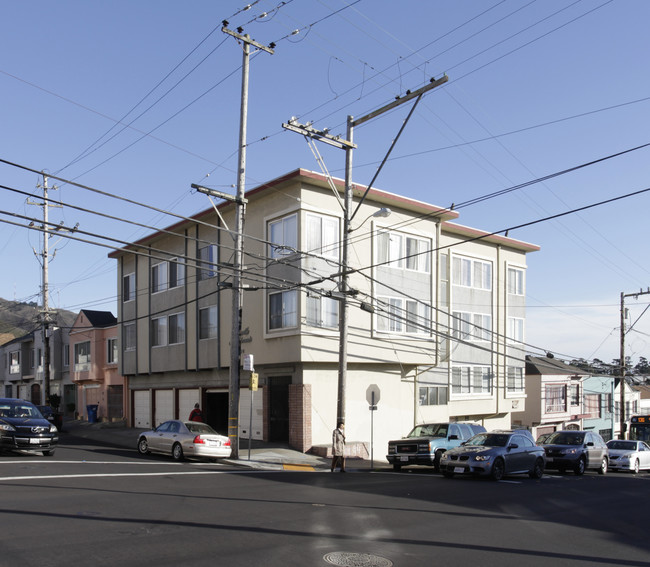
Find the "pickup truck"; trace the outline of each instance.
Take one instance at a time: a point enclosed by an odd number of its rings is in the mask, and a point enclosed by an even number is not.
[[[394,470],[399,471],[403,466],[414,465],[433,466],[435,471],[439,471],[440,456],[448,449],[458,446],[474,435],[486,431],[483,426],[471,423],[432,423],[416,425],[404,439],[389,441],[387,459],[393,466]]]

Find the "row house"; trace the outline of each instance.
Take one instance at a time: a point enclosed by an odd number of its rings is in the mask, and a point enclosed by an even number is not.
[[[366,394],[371,387],[381,395],[374,418],[374,444],[383,449],[389,439],[406,434],[417,421],[472,420],[491,428],[510,426],[512,413],[526,407],[524,344],[526,254],[540,249],[535,245],[466,227],[456,222],[459,213],[381,190],[356,185],[353,192],[356,214],[350,235],[350,256],[346,399],[346,436],[367,448],[371,433],[371,418]],[[300,169],[246,192],[241,358],[252,355],[262,391],[240,393],[239,436],[282,442],[303,451],[330,444],[336,417],[339,351],[339,316],[343,181]],[[227,432],[231,324],[234,205],[226,201],[108,255],[117,261],[119,370],[128,385],[129,425],[148,428],[171,418],[186,419],[195,402],[201,404],[208,422],[219,431]],[[247,388],[249,373],[241,372],[241,388]]]
[[[8,397],[21,398],[31,401],[37,405],[45,404],[45,393],[43,385],[44,373],[43,361],[44,357],[44,345],[42,330],[38,330],[12,340],[0,346],[2,354],[2,367],[0,371],[0,380],[3,384],[3,396]],[[70,394],[74,388],[70,380],[68,332],[60,327],[49,327],[50,361],[49,369],[50,377],[50,393],[59,395],[63,401],[74,401],[74,396]]]
[[[124,419],[125,395],[124,380],[118,371],[119,352],[117,334],[117,320],[111,312],[84,309],[79,312],[69,332],[70,350],[72,357],[71,379],[76,388],[76,405],[80,416],[88,418],[88,405],[97,405],[97,419],[104,421],[118,421]]]

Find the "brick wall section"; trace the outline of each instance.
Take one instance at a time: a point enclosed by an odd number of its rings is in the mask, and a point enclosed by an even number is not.
[[[312,438],[311,409],[311,385],[295,384],[289,384],[289,445],[293,448],[305,453],[311,448]]]

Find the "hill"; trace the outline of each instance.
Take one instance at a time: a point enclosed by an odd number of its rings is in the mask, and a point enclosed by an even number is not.
[[[27,334],[40,327],[39,317],[40,313],[40,306],[34,302],[24,303],[7,300],[0,298],[0,344],[3,344],[13,339]],[[55,310],[54,319],[57,326],[71,326],[77,314],[66,310]]]

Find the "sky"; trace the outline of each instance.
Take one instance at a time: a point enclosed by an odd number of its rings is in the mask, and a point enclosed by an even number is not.
[[[49,179],[49,196],[65,204],[48,210],[50,220],[70,229],[78,223],[77,242],[59,234],[49,238],[50,308],[111,310],[116,315],[116,263],[106,256],[115,247],[175,222],[209,207],[206,197],[191,189],[192,182],[234,194],[236,181],[242,51],[235,39],[221,31],[223,19],[264,46],[275,43],[274,53],[256,52],[250,60],[246,189],[300,168],[318,171],[320,167],[302,136],[281,128],[291,117],[344,136],[347,116],[361,116],[447,73],[449,81],[422,98],[373,186],[446,208],[454,203],[461,224],[492,232],[508,230],[510,237],[539,245],[541,250],[528,255],[526,341],[532,354],[552,353],[559,358],[611,361],[620,355],[621,293],[627,309],[626,356],[650,358],[650,293],[633,296],[650,286],[646,231],[650,198],[650,127],[650,33],[650,3],[645,0],[401,0],[262,0],[247,3],[235,0],[153,1],[33,0],[29,2],[4,2],[0,33],[0,259],[5,269],[0,281],[0,298],[41,302],[41,233],[25,228],[42,217],[42,172],[82,185]],[[411,108],[406,104],[355,129],[353,182],[369,184]],[[319,144],[325,165],[333,176],[344,177],[344,152]]]

